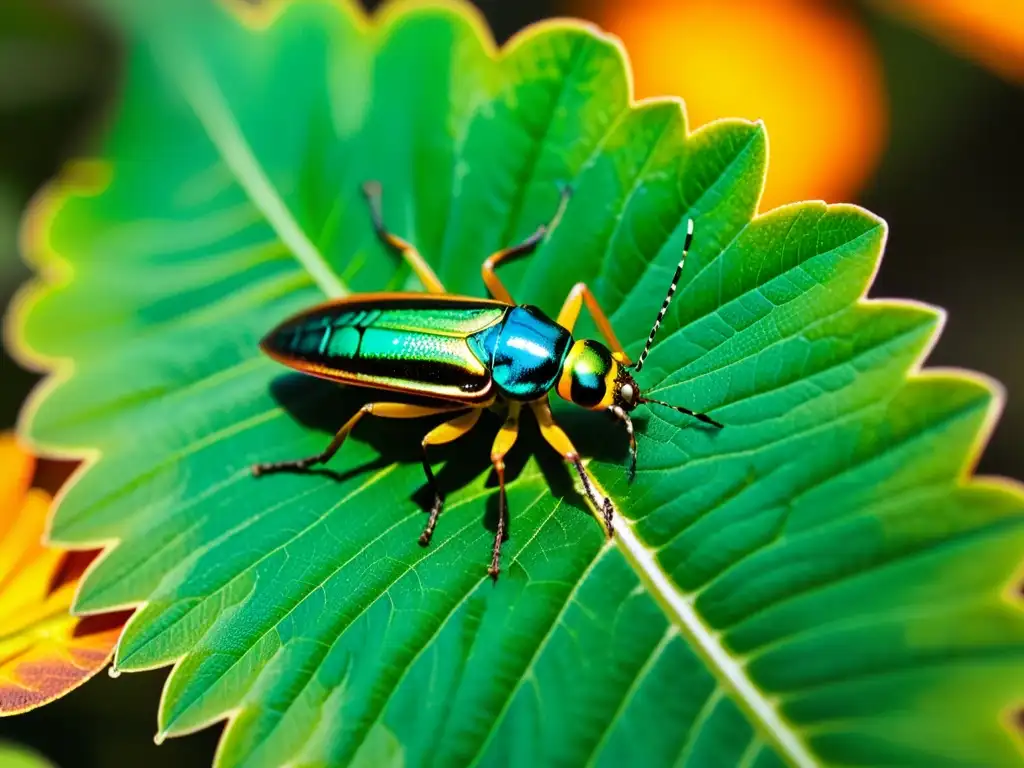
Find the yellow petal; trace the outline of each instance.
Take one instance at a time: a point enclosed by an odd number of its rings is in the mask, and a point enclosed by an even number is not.
[[[20,508],[20,502],[29,487],[34,469],[34,462],[31,456],[19,448],[13,434],[0,434],[0,543],[6,539],[8,531],[16,520],[16,513]],[[0,557],[0,569],[3,565],[3,561]]]
[[[41,542],[47,513],[51,502],[49,495],[41,491],[33,490],[26,496],[18,497],[0,509],[0,519],[7,517],[7,528],[0,540],[0,618],[6,612],[5,606],[13,599],[12,593],[22,591],[26,588],[25,576],[27,571],[38,571],[44,567],[39,564],[44,550]],[[32,597],[38,599],[45,595],[49,574],[39,573],[38,580],[42,582],[42,587]],[[50,559],[59,560],[61,553],[55,550]],[[9,513],[11,509],[20,511],[17,515]],[[20,582],[20,589],[14,584]]]
[[[109,660],[127,617],[126,613],[83,618],[70,615],[69,611],[83,560],[83,553],[68,553],[42,546],[41,540],[51,500],[48,494],[37,490],[25,491],[34,464],[9,438],[0,436],[0,606],[0,715],[13,714],[31,709],[66,694],[103,668]]]

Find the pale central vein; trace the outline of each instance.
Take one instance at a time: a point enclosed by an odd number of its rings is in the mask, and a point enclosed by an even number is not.
[[[756,723],[765,735],[793,764],[803,768],[811,768],[819,764],[791,727],[781,716],[776,705],[769,700],[749,677],[744,668],[721,643],[719,635],[705,623],[695,609],[692,600],[681,594],[658,563],[654,553],[637,536],[630,525],[620,519],[615,527],[616,538],[621,549],[633,568],[644,580],[655,597],[668,612],[683,634],[716,674],[724,688],[732,692],[734,698]]]
[[[331,269],[321,253],[305,233],[274,187],[253,152],[217,84],[198,57],[183,44],[168,53],[155,46],[156,55],[165,54],[166,69],[177,74],[177,82],[217,151],[253,204],[266,218],[281,240],[313,278],[322,291],[331,299],[350,294],[347,286]]]

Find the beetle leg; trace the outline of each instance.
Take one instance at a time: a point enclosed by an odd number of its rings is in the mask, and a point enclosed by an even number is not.
[[[571,196],[571,189],[568,185],[561,187],[561,199],[557,210],[551,221],[546,225],[542,225],[522,243],[499,251],[487,258],[484,262],[481,269],[483,281],[488,290],[495,299],[511,304],[515,303],[510,293],[495,273],[495,269],[503,262],[512,260],[530,254],[536,249],[547,233],[553,230],[560,219]]]
[[[463,410],[466,406],[422,406],[400,403],[377,403],[366,403],[343,425],[323,452],[302,459],[272,463],[256,464],[252,466],[252,475],[257,476],[283,471],[300,471],[316,465],[325,463],[331,459],[339,449],[349,434],[364,416],[371,415],[386,418],[419,418],[459,410]]]
[[[493,298],[511,304],[515,304],[514,299],[495,273],[494,269],[504,261],[510,261],[533,252],[549,230],[547,226],[541,225],[536,231],[520,244],[497,252],[486,259],[482,266],[482,277],[485,285]]]
[[[601,512],[608,537],[614,536],[613,524],[614,508],[610,499],[598,493],[598,487],[586,470],[577,451],[565,433],[554,421],[547,398],[530,403],[530,406],[536,416],[543,437],[565,460],[573,465],[579,476],[585,493],[595,508]]]
[[[509,401],[506,419],[492,446],[491,460],[499,480],[499,507],[497,528],[493,546],[491,563],[487,573],[496,581],[500,572],[500,556],[502,543],[506,532],[507,502],[505,486],[505,469],[504,458],[513,446],[517,439],[521,406],[519,402]]]
[[[621,364],[627,366],[631,365],[631,360],[618,340],[607,316],[586,284],[582,282],[575,285],[568,295],[557,317],[557,323],[571,333],[578,319],[582,306],[586,305],[599,331],[604,338],[617,361]]]
[[[363,193],[368,203],[374,228],[379,238],[396,252],[403,257],[423,284],[427,292],[445,294],[446,290],[436,274],[413,245],[407,241],[387,231],[383,221],[381,201],[382,191],[380,183],[376,181],[368,181],[363,184]]]
[[[433,533],[439,516],[443,508],[444,500],[429,462],[427,450],[428,446],[445,444],[453,441],[469,432],[478,422],[483,409],[479,408],[474,409],[436,427],[427,434],[422,441],[423,453],[423,466],[430,490],[434,493],[434,499],[426,525],[419,539],[419,543],[424,546],[429,545]]]

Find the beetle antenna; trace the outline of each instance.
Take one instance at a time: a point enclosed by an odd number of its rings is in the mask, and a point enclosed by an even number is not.
[[[704,423],[705,423],[721,429],[724,425],[703,413],[695,412],[685,407],[645,397],[641,397],[639,403],[657,404],[677,411],[693,417]]]
[[[631,367],[638,372],[640,372],[663,319],[671,302],[682,274],[687,254],[692,242],[694,230],[693,220],[689,219],[687,223],[687,231],[681,257],[661,308],[656,318],[644,348],[637,360]]]
[[[625,425],[629,439],[630,459],[630,464],[627,476],[628,483],[632,483],[635,478],[637,462],[637,444],[633,426],[631,419],[627,412],[621,407],[613,405],[607,410],[615,417],[622,421]]]

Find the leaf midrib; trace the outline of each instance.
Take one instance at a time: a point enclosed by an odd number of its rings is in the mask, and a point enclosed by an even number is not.
[[[201,60],[189,47],[166,38],[153,42],[154,56],[160,66],[176,83],[217,152],[249,199],[297,260],[308,272],[327,297],[336,298],[350,294],[350,289],[332,270],[326,260],[301,227],[273,185],[247,142],[244,134],[232,115],[227,101]]]
[[[791,727],[780,715],[775,705],[758,689],[741,664],[734,659],[721,642],[721,635],[706,625],[696,610],[692,598],[688,598],[675,588],[667,574],[657,564],[655,553],[642,542],[630,526],[620,517],[615,527],[618,547],[634,571],[639,575],[645,586],[690,645],[715,675],[721,686],[728,690],[753,723],[795,765],[805,768],[813,768],[817,762]]]

